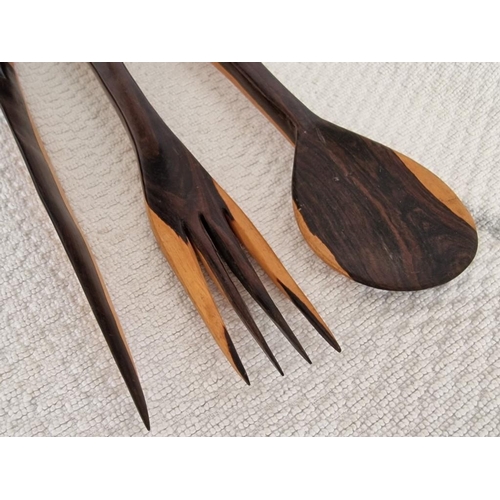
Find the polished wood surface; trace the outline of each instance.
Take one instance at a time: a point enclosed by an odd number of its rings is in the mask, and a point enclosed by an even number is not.
[[[246,256],[242,244],[253,256],[261,254],[270,259],[255,258],[290,300],[297,306],[316,329],[331,345],[340,350],[337,341],[264,240],[236,205],[167,126],[148,101],[122,63],[92,63],[94,69],[126,125],[135,146],[139,162],[149,218],[160,247],[185,288],[220,348],[233,367],[248,384],[248,377],[228,334],[218,310],[209,292],[199,263],[205,267],[217,285],[229,301],[259,345],[279,372],[283,373],[279,365],[229,275],[230,270],[267,314],[306,361],[311,362],[305,351],[274,303]]]
[[[474,222],[469,212],[455,194],[443,181],[413,160],[387,147],[319,118],[290,93],[261,63],[217,63],[218,67],[266,114],[296,148],[292,182],[292,193],[297,221],[306,240],[317,254],[337,270],[357,281],[373,287],[391,290],[419,290],[443,284],[458,276],[474,259],[478,242]]]
[[[198,262],[197,254],[189,240],[182,238],[147,206],[147,211],[154,234],[162,251],[179,280],[182,284],[219,347],[234,368],[247,383],[249,383],[248,377],[225,327],[223,320],[211,294]],[[212,279],[218,284],[217,280],[212,272]],[[210,270],[208,264],[206,268]]]
[[[14,135],[36,189],[58,234],[113,356],[142,419],[149,431],[150,425],[147,406],[133,359],[104,282],[87,243],[75,220],[48,159],[29,114],[13,65],[6,63],[0,63],[0,106]]]
[[[216,188],[227,206],[231,216],[229,223],[232,229],[251,255],[268,275],[278,288],[301,310],[304,315],[326,341],[339,352],[341,352],[340,346],[323,320],[305,295],[295,282],[267,242],[258,231],[251,221],[239,207],[217,183]]]

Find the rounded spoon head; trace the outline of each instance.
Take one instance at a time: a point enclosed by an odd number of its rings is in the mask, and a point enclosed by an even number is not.
[[[472,217],[453,191],[435,175],[414,161],[387,147],[316,117],[308,127],[297,131],[292,190],[296,217],[300,228],[307,242],[322,259],[337,270],[358,282],[374,287],[389,290],[419,290],[443,284],[458,276],[472,261],[477,250],[478,238]]]

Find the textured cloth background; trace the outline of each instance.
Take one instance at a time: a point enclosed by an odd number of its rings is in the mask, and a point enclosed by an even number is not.
[[[17,64],[17,68],[34,120],[75,214],[90,243],[131,346],[149,406],[153,435],[307,435],[355,436],[364,435],[500,435],[500,173],[500,65],[451,64],[267,64],[277,77],[311,108],[325,118],[400,150],[428,167],[452,187],[474,215],[481,240],[477,257],[467,271],[446,286],[415,293],[393,293],[375,290],[347,280],[327,267],[307,246],[297,228],[292,211],[290,187],[293,151],[289,144],[234,86],[209,64],[127,64],[130,71],[170,127],[251,218],[336,334],[344,350],[340,355],[330,348],[300,315],[267,281],[273,297],[311,356],[314,365],[306,364],[253,302],[250,307],[287,375],[281,379],[225,301],[217,300],[253,384],[247,388],[224,359],[157,246],[146,217],[134,150],[117,115],[87,64]],[[0,434],[5,435],[147,435],[58,238],[39,199],[4,118],[0,116],[0,303]]]

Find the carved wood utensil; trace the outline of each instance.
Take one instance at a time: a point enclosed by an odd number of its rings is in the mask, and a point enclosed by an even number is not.
[[[378,288],[392,290],[419,290],[443,284],[459,275],[475,257],[478,241],[474,221],[454,192],[440,179],[415,161],[385,146],[319,118],[293,95],[260,63],[228,62],[215,65],[240,88],[278,128],[295,147],[295,155],[292,182],[292,193],[296,218],[301,231],[311,248],[328,264],[345,275],[361,283]]]
[[[8,63],[0,63],[0,106],[13,133],[39,196],[58,234],[107,343],[141,417],[147,429],[150,429],[148,410],[137,372],[126,340],[98,268],[84,237],[75,220],[48,159],[29,114],[14,67]]]
[[[237,205],[213,179],[168,127],[151,105],[122,63],[91,63],[128,129],[137,153],[146,201],[146,208],[152,228],[160,247],[228,361],[245,381],[250,382],[208,288],[200,266],[200,261],[236,311],[259,345],[279,372],[283,372],[230,277],[227,268],[231,271],[278,327],[299,353],[309,362],[311,361],[270,297],[243,251],[242,245],[260,265],[278,287],[295,305],[329,344],[340,352],[340,347],[331,332],[307,298],[293,280],[265,240]]]

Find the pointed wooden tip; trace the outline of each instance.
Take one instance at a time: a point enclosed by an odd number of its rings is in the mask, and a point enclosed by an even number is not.
[[[151,430],[149,416],[148,412],[146,407],[142,408],[144,409],[140,409],[138,408],[141,418],[147,430],[149,431]]]
[[[222,261],[224,254],[226,257],[226,264],[237,274],[244,271],[236,266],[235,262],[232,258],[228,258],[224,245],[219,249],[216,244],[218,238],[214,238],[214,230],[207,221],[203,220],[206,232],[205,236],[198,236],[197,242],[195,242],[196,252],[200,261],[202,262],[207,272],[222,294],[233,307],[257,343],[280,374],[284,374],[277,360],[253,318],[248,308],[229,275]],[[240,279],[243,284],[247,286],[247,282]],[[191,236],[194,240],[196,236]]]
[[[232,365],[240,376],[244,380],[246,384],[250,386],[250,381],[243,364],[237,352],[233,342],[227,331],[227,330],[224,326],[224,334],[226,342],[228,349],[229,359]]]
[[[203,275],[195,250],[188,238],[184,239],[162,220],[149,206],[148,214],[152,228],[161,249],[191,299],[218,345],[232,366],[248,385],[250,385],[249,379],[233,344],[227,332],[226,328]]]
[[[279,364],[279,363],[275,362],[277,363],[274,365],[279,373],[280,373],[281,376],[284,376],[284,373]]]
[[[234,232],[246,249],[283,293],[290,299],[315,328],[325,339],[331,345],[340,352],[340,347],[335,338],[308,299],[295,282],[261,234],[240,208],[219,185],[215,183],[216,188],[226,204],[231,218],[229,222]],[[308,363],[312,362],[303,349],[297,346],[289,339],[295,347]],[[282,325],[278,322],[278,326],[283,330]]]
[[[124,339],[123,341],[109,342],[108,343],[116,363],[124,380],[138,412],[142,420],[148,431],[150,430],[150,423],[147,405],[137,372],[134,363]]]
[[[296,337],[294,336],[293,338],[287,337],[290,342],[292,345],[296,350],[308,364],[312,364],[312,362],[309,357],[305,350],[300,343]]]
[[[148,410],[146,400],[138,378],[137,374],[136,372],[131,384],[126,380],[128,388],[140,416],[147,430],[150,431],[150,422]]]
[[[302,313],[310,323],[318,332],[337,352],[341,353],[341,347],[331,331],[326,326],[322,320],[321,322],[319,316],[315,310],[311,311],[307,305],[292,291],[284,284],[279,281],[280,286],[294,304]]]

